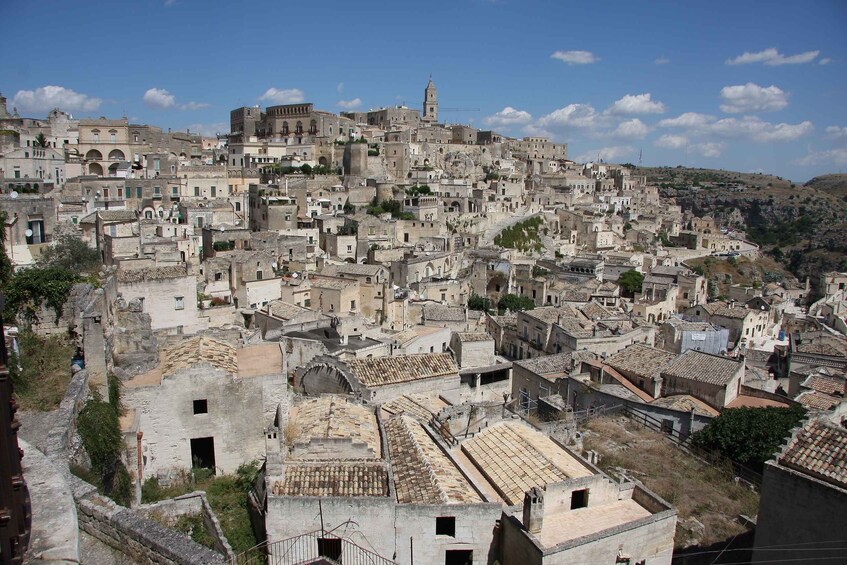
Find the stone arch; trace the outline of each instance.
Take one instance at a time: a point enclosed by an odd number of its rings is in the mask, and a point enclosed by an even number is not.
[[[112,163],[108,168],[109,176],[117,176],[117,173],[119,168],[119,164],[117,163]]]
[[[326,167],[328,164],[327,158],[323,156],[319,158],[318,163],[321,167],[322,166]]]
[[[125,159],[125,154],[119,149],[113,149],[109,154],[108,158],[111,160],[124,161]]]
[[[314,395],[329,393],[338,394],[349,394],[353,391],[353,387],[347,375],[337,366],[329,362],[316,362],[306,367],[302,374],[296,379],[296,383],[299,389],[305,394]]]
[[[95,149],[91,149],[86,153],[85,158],[87,160],[102,160],[103,158],[102,154],[99,150]]]
[[[88,172],[92,175],[103,176],[103,168],[100,164],[95,162],[96,163],[90,163],[88,167]]]

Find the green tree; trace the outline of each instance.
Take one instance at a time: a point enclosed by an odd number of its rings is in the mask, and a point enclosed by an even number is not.
[[[799,425],[806,415],[806,410],[799,405],[788,408],[769,407],[765,408],[744,408],[726,409],[703,429],[692,437],[692,444],[702,449],[719,452],[726,457],[761,472],[766,461],[773,457],[790,433],[791,429]]]
[[[491,308],[491,302],[488,298],[475,294],[471,294],[468,300],[467,307],[471,310],[488,312]]]
[[[110,390],[111,401],[104,401],[98,392],[86,402],[77,419],[77,426],[82,443],[91,462],[92,470],[99,482],[98,486],[102,492],[120,504],[129,505],[132,492],[132,484],[127,470],[120,457],[123,446],[123,438],[120,428],[120,398],[118,390],[114,393]]]
[[[509,293],[501,297],[498,303],[498,309],[503,312],[507,310],[514,312],[534,309],[535,305],[532,299]]]
[[[102,265],[99,253],[90,247],[75,235],[66,234],[59,237],[53,245],[45,248],[38,260],[37,266],[43,268],[60,268],[71,272],[92,274],[97,272]]]
[[[48,146],[46,138],[43,132],[39,132],[35,137],[34,143],[36,148],[37,147],[41,148],[45,148]]]
[[[307,175],[311,175],[312,173],[312,167],[308,164],[304,164],[300,167],[300,171],[304,174]]]
[[[3,228],[0,232],[0,287],[5,288],[6,284],[10,281],[14,273],[12,263],[5,250],[6,236],[6,230]],[[7,216],[6,211],[0,211],[0,222],[5,227]]]
[[[626,296],[632,297],[636,293],[641,291],[644,279],[644,275],[636,270],[632,269],[621,274],[618,281],[620,287]]]
[[[54,310],[57,318],[61,315],[62,309],[70,291],[74,284],[83,280],[81,276],[64,268],[54,267],[45,268],[28,268],[17,271],[9,282],[4,286],[5,298],[5,316],[7,320],[17,320],[26,324],[30,324],[38,319],[38,312],[42,304]]]

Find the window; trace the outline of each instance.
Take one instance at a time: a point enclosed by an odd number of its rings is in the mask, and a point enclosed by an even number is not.
[[[220,272],[216,272],[214,275],[214,280],[217,281],[221,281],[222,279],[222,273]]]
[[[443,535],[453,537],[455,537],[455,517],[436,517],[436,535]]]
[[[256,279],[258,280],[262,280],[263,278],[263,271],[259,270],[257,270],[256,273]]]
[[[235,210],[236,212],[240,212],[241,210],[241,203],[239,202],[235,202]]]
[[[184,308],[184,297],[180,296],[178,296],[174,298],[174,309],[177,310],[183,310]]]
[[[160,171],[160,160],[159,158],[155,158],[153,161],[153,165],[154,171]]]
[[[211,186],[210,189],[211,196],[212,198],[216,197],[216,188],[215,186]]]
[[[110,143],[116,143],[116,134],[112,133],[110,133]]]
[[[350,308],[351,310],[355,310],[356,308],[356,302],[355,300],[351,300],[350,303]]]
[[[208,413],[208,408],[207,399],[193,400],[193,411],[194,415],[203,414]]]
[[[587,507],[588,503],[589,489],[580,489],[572,492],[571,501],[571,509],[577,509]]]
[[[172,196],[178,196],[178,187],[174,186],[172,188]]]
[[[159,195],[161,194],[161,190],[160,187],[156,186],[154,188],[154,195]]]
[[[199,197],[200,195],[200,188],[199,186],[195,186],[194,189],[194,195],[195,197]]]
[[[136,187],[136,198],[142,198],[143,189],[139,186],[140,187]]]

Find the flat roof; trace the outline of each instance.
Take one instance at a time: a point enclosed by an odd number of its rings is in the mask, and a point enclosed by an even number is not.
[[[592,506],[545,515],[542,524],[542,528],[540,532],[534,535],[545,548],[553,547],[562,543],[651,516],[651,512],[632,499],[614,501],[608,504]]]

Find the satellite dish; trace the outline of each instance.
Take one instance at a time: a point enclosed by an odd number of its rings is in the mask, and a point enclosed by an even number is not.
[[[33,233],[34,232],[30,229],[27,229],[25,232],[26,237],[32,237]]]
[[[278,265],[277,262],[273,262],[272,264],[272,268],[275,269],[277,269]]]
[[[18,198],[19,194],[17,191],[12,191],[10,196],[14,199]]]

